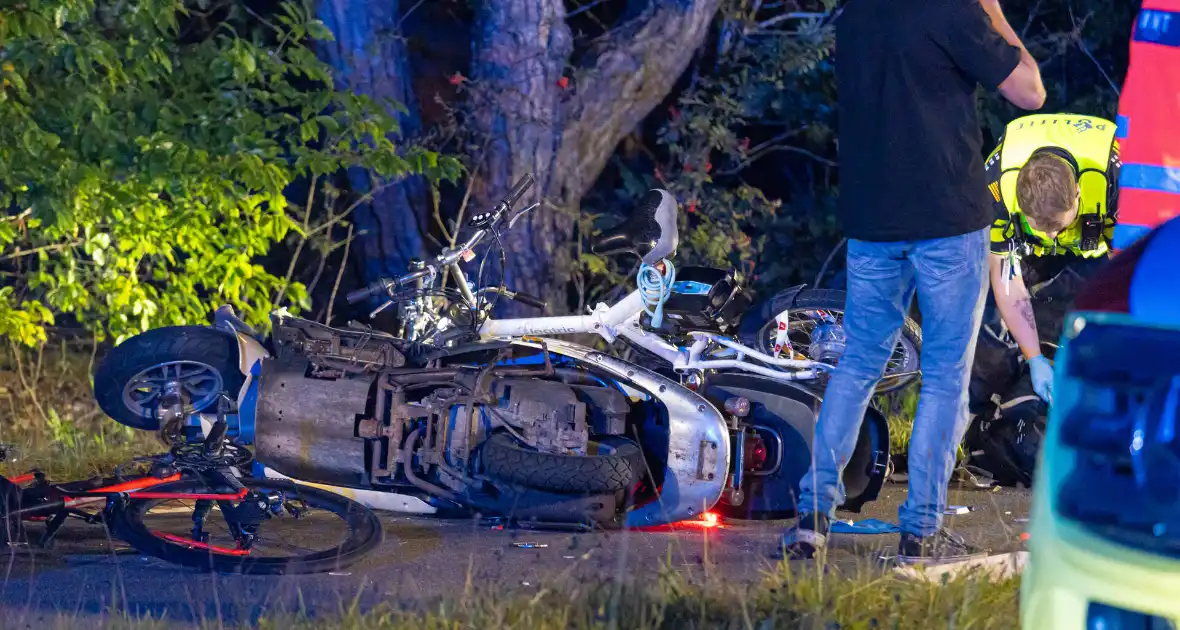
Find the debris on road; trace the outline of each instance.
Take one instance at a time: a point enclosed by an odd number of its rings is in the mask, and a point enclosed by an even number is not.
[[[511,545],[516,548],[525,549],[543,548],[547,548],[549,545],[545,543],[525,542],[515,542]]]
[[[839,520],[832,522],[830,530],[833,533],[849,534],[872,535],[890,534],[901,532],[898,525],[873,518],[869,518],[856,522],[851,521]]]
[[[952,505],[953,506],[948,506],[944,512],[944,515],[962,515],[967,514],[975,510],[974,506]]]
[[[999,485],[995,485],[994,479],[985,471],[971,466],[965,466],[956,469],[956,477],[962,484],[970,488],[981,490],[988,490],[995,491],[999,489]]]
[[[904,578],[937,581],[943,580],[944,576],[952,578],[967,572],[984,572],[996,580],[1019,576],[1028,559],[1028,551],[1019,551],[1010,553],[999,554],[973,558],[957,562],[933,565],[898,566],[894,571]]]

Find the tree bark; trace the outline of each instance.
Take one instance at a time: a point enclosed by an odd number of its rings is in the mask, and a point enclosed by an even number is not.
[[[671,90],[705,38],[721,0],[651,0],[643,10],[597,42],[585,58],[571,63],[572,40],[562,0],[484,0],[479,8],[473,43],[473,77],[481,102],[473,102],[475,126],[491,140],[475,201],[489,208],[519,177],[532,172],[539,185],[521,203],[544,197],[547,202],[506,236],[507,263],[506,280],[511,288],[545,297],[556,310],[566,309],[565,278],[560,274],[568,268],[579,202],[599,176],[616,147]]]
[[[404,42],[399,32],[400,0],[320,0],[318,16],[333,32],[336,41],[323,43],[321,54],[336,70],[342,87],[380,100],[390,99],[404,106],[405,112],[396,112],[401,132],[395,143],[418,136],[421,127],[417,102],[411,86],[411,75]],[[370,202],[356,208],[352,217],[357,234],[352,250],[356,261],[360,264],[365,282],[404,273],[410,259],[424,256],[423,234],[427,215],[427,187],[422,177],[412,176],[393,182],[371,182],[367,173],[357,170],[348,174],[354,193],[362,195],[370,191],[374,184],[385,185]]]

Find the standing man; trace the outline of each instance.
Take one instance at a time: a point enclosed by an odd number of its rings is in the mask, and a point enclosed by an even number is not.
[[[802,480],[798,523],[784,534],[787,553],[808,557],[824,546],[835,508],[845,500],[841,474],[852,453],[869,400],[895,344],[916,288],[923,320],[922,389],[910,445],[909,495],[899,514],[902,533],[898,554],[901,562],[949,560],[972,552],[961,540],[941,529],[947,486],[967,418],[967,382],[987,284],[988,228],[994,217],[984,173],[983,145],[974,97],[978,85],[997,90],[1021,109],[1039,109],[1046,98],[1038,67],[1004,17],[997,0],[929,0],[922,2],[858,0],[846,4],[837,24],[841,215],[847,238],[846,350],[826,391],[813,446],[813,468]]]

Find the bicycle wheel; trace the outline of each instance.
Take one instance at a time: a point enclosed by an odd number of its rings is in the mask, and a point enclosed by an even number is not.
[[[341,495],[283,480],[240,479],[241,483],[251,492],[247,501],[217,501],[186,499],[158,499],[136,500],[133,493],[126,503],[115,509],[111,520],[114,533],[142,553],[175,563],[212,571],[249,574],[302,574],[340,570],[353,564],[380,544],[384,536],[380,522],[371,510]],[[232,493],[228,487],[214,487],[199,478],[163,484],[150,489],[154,493]],[[246,523],[246,531],[253,530],[249,545],[242,545],[242,523]],[[198,509],[204,512],[201,529],[195,528]]]
[[[756,329],[746,328],[740,341],[771,356],[783,354],[775,348],[780,324],[777,318],[784,318],[790,349],[788,358],[808,359],[836,363],[844,348],[843,322],[845,291],[808,289],[799,292],[789,304],[776,304],[773,297],[764,307],[753,309],[753,313],[767,313],[771,316]],[[904,321],[899,339],[875,391],[880,394],[898,390],[918,380],[922,339],[920,326],[908,317]],[[820,395],[826,387],[828,377],[824,375],[814,381],[798,384]]]

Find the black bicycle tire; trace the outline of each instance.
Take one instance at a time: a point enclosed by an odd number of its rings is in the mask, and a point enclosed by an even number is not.
[[[110,520],[112,533],[141,553],[170,562],[209,571],[258,575],[319,573],[344,569],[354,564],[382,543],[384,535],[382,525],[373,511],[351,499],[332,492],[284,480],[240,479],[246,488],[296,488],[301,498],[321,510],[326,505],[334,505],[337,509],[328,510],[342,517],[351,529],[351,534],[344,542],[330,550],[320,551],[300,559],[235,557],[215,554],[173,543],[152,535],[142,520],[143,513],[159,500],[135,500],[133,493],[127,502],[114,509]],[[198,487],[205,489],[208,485],[198,478],[167,483],[152,487],[153,492],[181,491]]]

